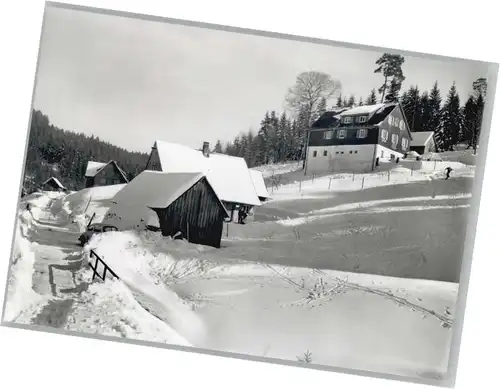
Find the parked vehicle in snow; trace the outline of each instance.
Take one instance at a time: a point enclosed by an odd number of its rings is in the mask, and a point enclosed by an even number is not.
[[[105,232],[114,231],[118,231],[118,228],[112,225],[100,223],[95,223],[88,226],[86,231],[82,234],[80,235],[79,240],[80,244],[82,247],[87,243],[88,243],[94,234],[97,234]]]

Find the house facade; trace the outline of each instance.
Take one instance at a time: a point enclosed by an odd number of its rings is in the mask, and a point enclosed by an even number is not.
[[[346,110],[336,115],[328,115],[329,119],[325,120],[326,113],[314,124],[309,132],[305,170],[305,174],[309,174],[348,171],[356,171],[363,172],[372,171],[382,161],[396,161],[402,158],[410,149],[410,143],[412,136],[402,108],[399,103],[388,103],[356,107]]]
[[[85,175],[85,188],[100,186],[115,185],[129,183],[125,173],[118,165],[115,161],[111,161],[107,163],[96,162],[94,161],[89,161],[87,167]]]
[[[421,155],[437,151],[436,150],[436,145],[435,141],[434,132],[429,131],[427,132],[416,132],[412,133],[413,140],[410,143],[410,150],[416,152]]]

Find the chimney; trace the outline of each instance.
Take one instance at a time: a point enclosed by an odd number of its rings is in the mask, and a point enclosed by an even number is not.
[[[202,151],[203,155],[208,158],[210,154],[209,146],[209,142],[203,142],[203,146]]]

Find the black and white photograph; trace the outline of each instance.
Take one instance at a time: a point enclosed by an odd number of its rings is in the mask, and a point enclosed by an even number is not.
[[[195,352],[212,351],[230,357],[266,358],[271,362],[293,362],[298,366],[348,369],[387,375],[399,379],[414,379],[437,385],[449,380],[452,342],[458,323],[457,300],[463,279],[466,240],[471,238],[472,202],[477,193],[477,168],[486,150],[485,105],[492,106],[491,63],[334,43],[312,42],[220,29],[177,21],[163,21],[47,3],[45,10],[16,220],[11,256],[2,263],[9,269],[1,323],[69,333],[144,342],[152,346],[183,346]]]

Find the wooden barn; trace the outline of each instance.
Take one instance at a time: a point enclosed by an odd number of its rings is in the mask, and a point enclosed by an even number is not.
[[[227,211],[204,174],[162,173],[166,175],[166,181],[172,181],[172,186],[177,189],[174,194],[160,197],[148,206],[157,213],[161,230],[163,236],[176,236],[183,238],[192,243],[220,248],[224,223],[228,215]],[[179,182],[180,177],[183,182]]]
[[[53,177],[50,177],[49,179],[42,183],[41,188],[44,191],[65,191],[66,189],[57,178]]]
[[[143,230],[158,227],[164,236],[178,236],[190,242],[219,248],[221,240],[224,221],[227,217],[227,212],[204,174],[196,172],[182,173],[166,173],[155,171],[143,171],[119,191],[112,200],[112,204],[104,218],[103,223],[114,225],[120,230]]]
[[[237,222],[239,210],[244,209],[247,213],[251,213],[254,207],[261,205],[254,182],[245,160],[241,158],[210,152],[208,143],[204,142],[203,147],[199,150],[178,144],[161,141],[156,141],[145,169],[166,172],[203,172],[220,200],[229,212],[228,220]]]
[[[127,177],[125,173],[118,165],[115,161],[110,161],[107,163],[97,162],[93,161],[89,161],[87,165],[85,176],[86,180],[85,185],[86,188],[100,186],[115,185],[128,183]]]

